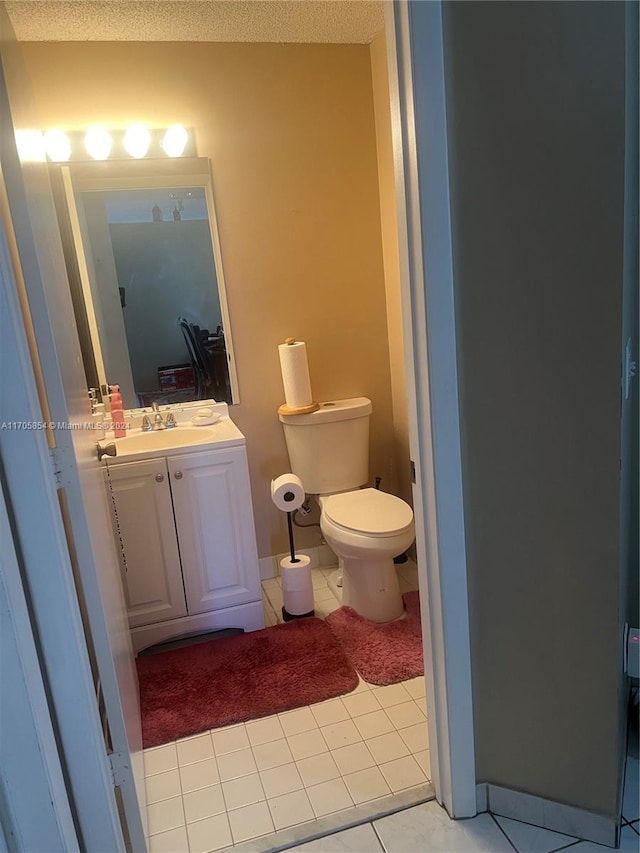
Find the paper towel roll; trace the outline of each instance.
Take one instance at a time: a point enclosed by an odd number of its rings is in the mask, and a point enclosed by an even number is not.
[[[296,510],[304,503],[305,497],[305,491],[302,482],[297,476],[292,473],[288,473],[280,476],[271,482],[271,496],[274,503],[279,510],[290,512]]]
[[[306,343],[299,341],[278,345],[286,405],[293,409],[306,407],[313,404],[306,349]]]
[[[295,555],[298,562],[293,563],[290,557],[284,558],[280,561],[280,571],[282,584],[283,602],[284,607],[288,614],[295,616],[303,615],[313,612],[314,606],[313,587],[310,568],[310,559],[307,554]]]

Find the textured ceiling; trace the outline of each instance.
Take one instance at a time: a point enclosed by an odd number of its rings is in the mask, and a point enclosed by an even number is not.
[[[19,0],[10,0],[5,4],[18,39],[22,41],[178,41],[245,42],[369,43],[383,27],[383,1],[365,0]]]

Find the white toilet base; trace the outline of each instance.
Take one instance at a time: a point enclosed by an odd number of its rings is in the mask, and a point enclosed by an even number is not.
[[[340,562],[343,571],[342,604],[352,607],[359,615],[378,623],[390,622],[401,617],[405,613],[393,557],[379,559],[358,559],[342,558]]]

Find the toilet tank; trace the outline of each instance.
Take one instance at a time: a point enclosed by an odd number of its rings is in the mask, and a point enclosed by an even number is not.
[[[358,488],[368,481],[369,443],[369,422],[372,409],[371,401],[363,396],[342,400],[323,402],[318,410],[308,414],[296,415],[279,415],[283,428],[292,472],[300,478],[307,494],[329,494]]]

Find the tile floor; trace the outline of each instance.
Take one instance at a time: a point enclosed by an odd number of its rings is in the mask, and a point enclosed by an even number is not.
[[[560,850],[568,850],[572,853],[606,853],[612,849],[516,821],[483,813],[470,820],[451,821],[436,802],[428,802],[362,825],[291,848],[289,853],[514,853],[549,853]],[[620,849],[621,853],[637,853],[640,848],[639,824],[637,820],[623,826]],[[628,778],[634,774],[637,787],[637,762],[628,771]],[[635,808],[627,813],[637,815],[637,799]]]
[[[246,723],[217,729],[144,751],[150,853],[207,853],[330,815],[425,784],[430,776],[424,677],[386,687],[375,687],[361,680],[356,690],[345,696]],[[335,568],[313,570],[316,615],[323,617],[340,606],[326,581]],[[266,622],[270,626],[281,621],[282,593],[278,579],[263,581]],[[402,591],[418,588],[416,565],[408,563],[398,568]]]

